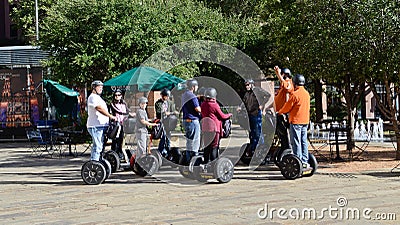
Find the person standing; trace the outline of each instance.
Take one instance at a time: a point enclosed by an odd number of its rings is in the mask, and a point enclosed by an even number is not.
[[[218,154],[220,142],[222,135],[222,121],[230,118],[233,114],[224,114],[221,110],[219,105],[216,100],[217,92],[215,88],[207,88],[205,91],[205,101],[201,105],[201,110],[202,118],[201,127],[202,131],[203,141],[206,145],[204,149],[204,164],[205,164],[218,158]]]
[[[291,71],[287,68],[281,69],[277,66],[275,66],[274,69],[277,76],[280,82],[280,87],[277,94],[274,99],[275,103],[276,111],[277,113],[287,101],[294,90],[294,86],[292,80]],[[282,150],[291,148],[290,145],[288,132],[287,119],[287,115],[282,115],[277,116],[276,132],[279,137],[281,144],[281,148]]]
[[[137,122],[136,123],[135,131],[137,143],[137,147],[136,158],[138,158],[142,155],[146,154],[147,150],[147,137],[148,131],[147,127],[150,126],[158,126],[156,125],[158,124],[149,122],[148,117],[146,110],[145,110],[147,106],[148,100],[146,97],[141,97],[138,99],[139,107],[136,113]]]
[[[108,111],[106,102],[100,96],[103,90],[103,84],[100,80],[96,80],[91,83],[92,88],[92,92],[88,98],[87,104],[88,106],[88,112],[87,127],[88,131],[92,138],[93,143],[91,153],[91,160],[98,161],[100,160],[100,155],[103,149],[104,139],[104,133],[108,126],[109,120],[116,120],[116,117],[110,114]]]
[[[181,103],[182,103],[183,120],[182,124],[185,131],[187,156],[188,158],[191,153],[197,155],[200,147],[200,132],[201,134],[200,126],[200,122],[199,122],[201,114],[201,109],[197,97],[194,93],[198,90],[198,83],[196,79],[191,79],[186,81],[186,85],[187,89],[182,95]]]
[[[246,79],[244,83],[245,84],[246,92],[243,98],[243,105],[236,110],[241,111],[244,106],[248,114],[249,121],[250,127],[250,132],[249,136],[250,140],[250,148],[247,153],[251,155],[253,154],[255,150],[259,143],[262,144],[264,143],[262,132],[262,113],[264,105],[266,104],[270,96],[264,91],[260,88],[254,86],[254,80],[250,79]]]
[[[127,106],[126,102],[124,101],[122,92],[120,89],[116,89],[113,93],[113,97],[112,102],[111,102],[109,107],[112,115],[116,116],[116,120],[120,123],[121,127],[120,131],[119,136],[112,140],[112,142],[111,149],[117,153],[119,155],[120,159],[124,159],[124,156],[122,150],[124,138],[124,128],[123,124],[127,119],[128,115],[130,115],[129,109]]]
[[[304,87],[305,83],[305,79],[303,75],[299,74],[296,74],[293,80],[295,86],[295,90],[288,100],[284,105],[278,112],[280,114],[289,113],[290,133],[290,139],[293,151],[294,154],[299,157],[302,162],[304,167],[306,168],[310,166],[308,163],[308,150],[307,133],[307,129],[310,119],[310,96],[308,92]]]
[[[170,147],[171,129],[175,129],[171,127],[170,126],[170,120],[175,119],[171,116],[178,114],[175,109],[175,105],[169,99],[171,95],[171,91],[165,88],[161,91],[161,98],[156,101],[155,104],[156,118],[160,120],[163,124],[164,129],[164,133],[161,138],[159,144],[158,149],[161,154],[166,158],[170,155],[169,153]]]

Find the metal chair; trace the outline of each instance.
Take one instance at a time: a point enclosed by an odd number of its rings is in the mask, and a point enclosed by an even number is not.
[[[27,128],[26,133],[30,146],[31,152],[31,156],[36,155],[34,156],[41,157],[45,157],[45,153],[51,158],[56,152],[61,158],[64,149],[63,144],[64,144],[63,140],[60,136],[55,130],[51,129],[43,129]]]
[[[329,146],[329,143],[327,139],[320,139],[310,138],[308,135],[308,141],[312,149],[312,154],[316,156],[319,156],[319,160],[331,161],[330,159],[320,152],[323,149],[328,146]],[[316,146],[316,144],[321,144],[318,146]]]

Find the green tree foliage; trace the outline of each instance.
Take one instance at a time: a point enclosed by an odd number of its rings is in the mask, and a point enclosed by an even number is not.
[[[275,42],[277,47],[273,55],[278,58],[289,57],[291,66],[296,72],[303,73],[309,78],[320,79],[338,88],[342,93],[345,99],[349,124],[353,127],[356,108],[365,91],[365,84],[367,80],[373,91],[377,81],[398,84],[399,58],[399,6],[398,1],[380,0],[376,1],[346,0],[304,0],[302,1],[294,1],[289,5],[285,5],[288,9],[287,13],[282,13],[275,17],[271,17],[267,24],[269,28],[269,35]],[[350,139],[348,148],[353,147]],[[349,136],[351,139],[353,130],[350,130]],[[391,100],[386,98],[386,102],[394,102]]]
[[[19,29],[23,32],[23,39],[28,43],[35,44],[36,36],[36,24],[35,1],[20,1],[16,2],[15,0],[9,0],[9,4],[15,4],[16,6],[10,13],[14,24],[16,24]],[[42,19],[46,16],[48,8],[55,0],[39,0],[38,3],[39,24]]]
[[[40,45],[51,52],[51,57],[47,64],[53,71],[53,77],[65,82],[86,82],[96,79],[106,80],[133,67],[137,66],[152,54],[165,47],[181,42],[192,40],[211,40],[223,43],[243,49],[254,42],[259,27],[247,20],[242,20],[233,17],[225,18],[220,12],[206,8],[202,3],[186,0],[180,1],[176,0],[160,2],[145,0],[110,0],[106,1],[86,0],[65,0],[58,1],[50,7],[41,25],[41,34]],[[182,72],[182,74],[173,74],[186,78],[194,76],[193,72],[198,71],[197,64],[192,63],[183,68],[175,68],[175,72]]]

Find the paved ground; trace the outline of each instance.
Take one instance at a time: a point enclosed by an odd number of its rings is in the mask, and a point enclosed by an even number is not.
[[[311,177],[294,180],[285,180],[275,166],[264,166],[255,171],[250,171],[244,166],[236,166],[234,178],[230,183],[220,184],[213,182],[202,184],[182,178],[178,171],[165,167],[154,177],[141,178],[128,171],[115,173],[103,184],[95,186],[84,185],[80,175],[80,167],[89,158],[87,154],[78,157],[46,158],[31,157],[26,143],[0,143],[0,224],[399,224],[400,218],[400,182],[399,173],[391,173],[389,168],[381,170],[362,173],[352,173],[320,172]],[[244,142],[239,137],[231,141],[239,146]],[[83,152],[83,146],[79,146],[78,153]],[[296,220],[290,217],[299,216]]]

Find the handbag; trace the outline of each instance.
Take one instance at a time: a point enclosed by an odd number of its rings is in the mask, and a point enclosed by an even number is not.
[[[226,138],[230,136],[231,132],[232,123],[231,119],[227,119],[223,121],[222,122],[222,138]]]
[[[115,138],[119,137],[121,130],[121,126],[119,122],[115,121],[111,121],[109,124],[108,128],[107,129],[107,133],[106,131],[107,138],[112,139],[117,139]]]

